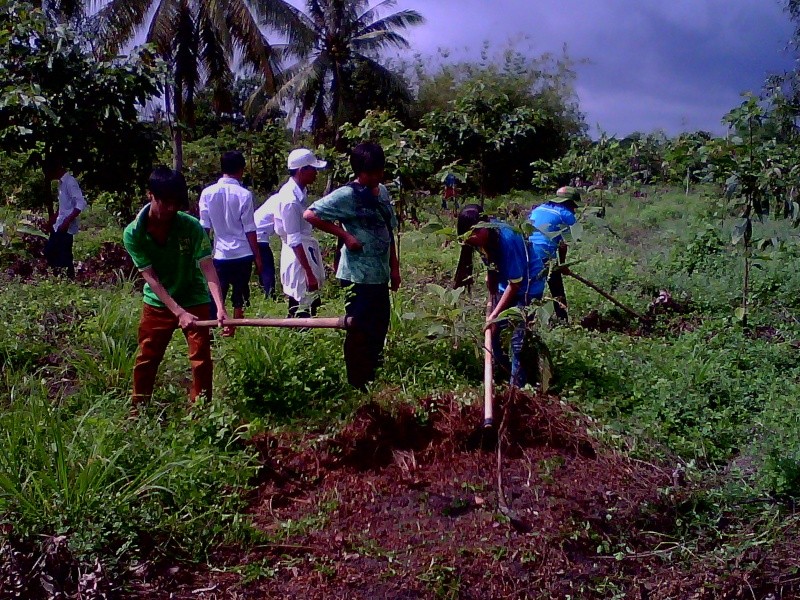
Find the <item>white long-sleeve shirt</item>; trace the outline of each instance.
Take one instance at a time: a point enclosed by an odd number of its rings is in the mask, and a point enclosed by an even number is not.
[[[214,258],[226,260],[241,258],[254,255],[245,234],[256,231],[252,198],[252,193],[240,185],[238,180],[228,177],[222,177],[217,183],[204,189],[199,199],[200,221],[204,228],[214,230]]]

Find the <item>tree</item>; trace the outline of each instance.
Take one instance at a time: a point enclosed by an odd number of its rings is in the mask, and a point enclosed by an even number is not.
[[[184,128],[193,123],[196,93],[205,86],[211,87],[214,106],[221,112],[231,112],[231,87],[237,67],[244,66],[263,76],[266,89],[274,89],[274,75],[277,65],[277,56],[261,30],[260,24],[267,25],[288,38],[290,43],[299,43],[296,36],[300,29],[299,13],[284,0],[112,0],[97,13],[108,54],[114,55],[141,31],[146,31],[146,42],[152,44],[169,66],[172,80],[165,97],[168,113],[175,117],[172,125],[175,169],[183,168],[182,145]]]
[[[414,10],[403,10],[379,19],[380,11],[395,6],[396,0],[384,0],[370,8],[368,0],[307,0],[307,13],[301,15],[303,33],[290,41],[286,48],[286,54],[297,57],[300,61],[285,72],[281,79],[281,85],[269,106],[271,108],[287,103],[291,104],[296,117],[295,132],[299,132],[310,114],[312,131],[319,137],[327,133],[334,134],[348,118],[349,107],[355,105],[356,81],[367,82],[371,87],[383,90],[385,95],[408,95],[407,84],[399,75],[378,62],[380,51],[390,48],[409,48],[408,41],[398,32],[424,22],[424,18]]]
[[[126,59],[101,62],[85,51],[72,29],[65,25],[56,26],[38,9],[29,3],[15,0],[0,0],[0,88],[0,151],[11,153],[41,154],[50,151],[62,152],[69,161],[69,166],[84,175],[83,182],[87,186],[120,193],[129,199],[150,169],[157,150],[153,128],[139,119],[139,107],[161,90],[166,67],[146,48]]]

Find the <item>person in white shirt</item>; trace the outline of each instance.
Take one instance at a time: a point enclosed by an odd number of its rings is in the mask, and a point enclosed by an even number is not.
[[[270,244],[270,238],[275,235],[274,224],[274,216],[279,198],[279,194],[275,194],[254,211],[257,233],[258,248],[263,267],[261,273],[260,280],[261,286],[267,298],[277,297],[275,275],[275,265],[274,258]]]
[[[318,242],[312,233],[314,228],[302,217],[307,207],[307,187],[316,180],[318,170],[326,167],[327,162],[319,159],[308,149],[301,148],[290,152],[287,162],[290,177],[277,193],[268,199],[259,210],[265,215],[263,223],[267,222],[267,215],[271,214],[275,233],[280,237],[282,243],[280,274],[283,291],[288,297],[289,317],[300,317],[315,316],[320,305],[319,290],[326,276]]]
[[[51,214],[48,224],[48,230],[52,232],[45,248],[45,256],[50,267],[55,271],[66,270],[67,276],[72,280],[75,276],[73,253],[73,237],[79,232],[80,213],[86,208],[87,204],[77,180],[64,168],[62,159],[53,153],[45,157],[42,167],[45,177],[49,181],[58,180],[58,208],[57,212],[47,209]]]
[[[249,305],[250,294],[249,281],[254,261],[258,274],[263,268],[258,250],[253,206],[252,193],[241,185],[246,164],[243,156],[238,150],[224,153],[221,160],[222,178],[215,184],[204,189],[199,200],[200,221],[203,228],[214,233],[214,245],[213,262],[216,269],[222,290],[222,300],[226,301],[228,290],[232,287],[232,302],[234,310],[234,318],[244,318],[244,306]],[[227,327],[224,335],[233,335],[233,328]]]

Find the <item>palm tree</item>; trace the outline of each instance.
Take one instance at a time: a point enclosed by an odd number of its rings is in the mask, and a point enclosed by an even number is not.
[[[265,90],[274,90],[277,56],[262,32],[261,24],[268,26],[286,38],[291,46],[309,42],[298,37],[304,34],[300,13],[284,0],[110,0],[97,13],[107,54],[115,55],[140,32],[146,31],[145,42],[153,44],[170,67],[172,80],[165,93],[167,112],[176,119],[172,126],[175,169],[182,169],[182,128],[193,121],[195,93],[206,86],[212,87],[215,109],[224,110],[230,105],[230,89],[235,71],[243,67],[263,76]]]
[[[409,48],[408,42],[398,31],[424,23],[424,18],[414,10],[403,10],[379,19],[381,11],[395,6],[397,0],[383,0],[371,8],[368,0],[306,0],[307,12],[298,14],[302,30],[282,48],[284,56],[293,56],[299,59],[296,64],[281,74],[279,88],[265,110],[269,110],[287,102],[291,104],[296,115],[295,132],[299,132],[310,114],[312,131],[318,135],[330,127],[336,128],[344,122],[348,108],[351,104],[355,78],[370,81],[372,85],[381,87],[388,94],[408,95],[407,83],[401,77],[378,62],[380,51],[391,48]]]

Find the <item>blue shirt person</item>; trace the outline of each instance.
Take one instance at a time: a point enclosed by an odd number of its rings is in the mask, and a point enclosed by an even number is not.
[[[499,342],[497,318],[508,308],[528,306],[533,300],[541,299],[544,289],[544,264],[533,250],[532,244],[510,226],[499,221],[489,219],[476,204],[468,204],[459,213],[457,228],[459,235],[465,237],[456,277],[456,287],[470,283],[472,276],[472,261],[475,249],[479,252],[488,268],[487,283],[489,297],[486,326],[493,331],[493,355],[498,366],[510,369],[512,386],[521,387],[527,383],[528,377],[522,359],[526,330],[525,322],[518,325],[513,331],[511,341],[511,359],[510,363]],[[495,305],[494,298],[498,293],[500,297]]]
[[[547,268],[550,260],[556,258],[560,264],[566,260],[567,246],[563,236],[576,222],[575,212],[581,195],[575,188],[567,187],[562,187],[557,192],[555,197],[532,209],[529,218],[534,227],[534,231],[528,238],[536,255],[543,262],[543,268]],[[551,294],[556,301],[555,306],[555,313],[557,318],[566,321],[568,317],[566,306],[566,297],[561,272],[555,272],[547,279]]]

